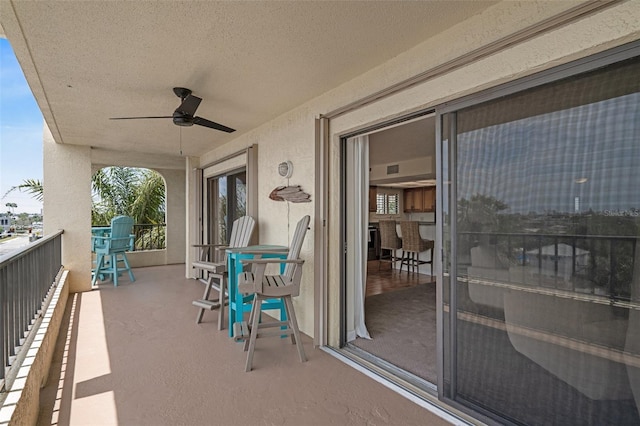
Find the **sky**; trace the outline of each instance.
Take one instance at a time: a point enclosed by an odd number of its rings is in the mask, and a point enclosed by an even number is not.
[[[37,179],[42,181],[43,175],[43,151],[42,147],[43,131],[43,117],[28,85],[25,79],[21,68],[8,41],[0,37],[0,212],[8,211],[6,204],[13,203],[18,204],[15,213],[42,213],[42,203],[34,199],[31,194],[25,192],[13,191],[5,197],[6,192],[12,187],[22,184],[27,179]]]
[[[505,213],[584,212],[591,210],[609,215],[630,215],[640,208],[640,192],[637,187],[640,152],[637,136],[640,132],[640,93],[632,93],[599,101],[473,130],[458,136],[458,197],[469,199],[476,194],[489,195],[507,204],[509,208]]]

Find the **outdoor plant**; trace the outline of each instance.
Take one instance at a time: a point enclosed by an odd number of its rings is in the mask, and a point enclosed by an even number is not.
[[[134,218],[135,224],[162,224],[165,220],[165,192],[164,181],[160,174],[152,170],[126,167],[108,167],[97,171],[92,180],[93,203],[92,212],[92,226],[108,226],[112,218],[118,215],[126,215]]]

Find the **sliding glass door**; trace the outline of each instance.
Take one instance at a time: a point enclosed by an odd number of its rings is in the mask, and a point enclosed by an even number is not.
[[[636,57],[481,103],[463,105],[440,116],[442,125],[443,226],[444,330],[444,384],[441,397],[494,418],[521,424],[640,424],[640,224],[640,59]]]
[[[208,196],[209,240],[212,244],[228,244],[230,239],[231,229],[233,222],[240,217],[246,215],[247,197],[246,172],[243,170],[209,178],[207,181]]]

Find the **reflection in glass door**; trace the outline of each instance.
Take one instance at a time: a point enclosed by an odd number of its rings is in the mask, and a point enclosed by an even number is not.
[[[564,424],[601,425],[640,424],[640,250],[637,243],[640,236],[640,57],[483,103],[463,107],[448,114],[443,134],[443,158],[449,160],[447,182],[450,201],[445,209],[444,278],[450,294],[445,295],[445,397],[498,419],[520,424]]]
[[[228,244],[231,232],[231,227],[234,221],[239,218],[246,215],[247,188],[246,185],[246,170],[221,175],[208,179],[207,184],[208,195],[209,239],[210,243],[215,244]]]

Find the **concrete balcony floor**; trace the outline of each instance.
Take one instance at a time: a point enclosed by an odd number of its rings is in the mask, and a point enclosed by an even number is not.
[[[304,335],[304,346],[309,361],[300,364],[295,347],[289,339],[258,339],[254,360],[254,371],[244,373],[246,352],[223,331],[217,331],[217,312],[206,312],[203,324],[195,324],[197,308],[191,305],[191,301],[202,296],[203,286],[201,282],[184,278],[184,265],[165,266],[135,269],[136,281],[131,284],[125,275],[119,287],[105,282],[92,292],[71,295],[66,312],[66,320],[61,329],[47,386],[41,392],[39,425],[98,425],[111,424],[134,425],[433,425],[445,425],[445,421],[319,349],[314,349],[310,338]]]

